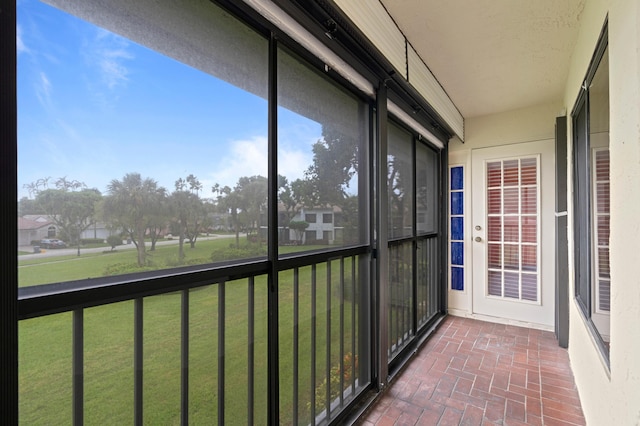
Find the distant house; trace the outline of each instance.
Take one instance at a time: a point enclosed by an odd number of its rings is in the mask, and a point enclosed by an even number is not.
[[[58,228],[46,215],[26,215],[23,217],[18,217],[18,246],[24,246],[31,245],[31,241],[36,241],[45,238],[54,238],[58,237]]]
[[[44,238],[64,238],[60,234],[60,229],[50,217],[46,215],[26,215],[18,218],[18,246],[24,246],[31,245],[31,241],[38,241]],[[115,233],[107,228],[106,224],[97,221],[81,233],[81,239],[89,239],[93,238],[104,239]]]
[[[95,222],[86,229],[81,233],[81,239],[101,239],[106,240],[110,236],[118,233],[118,231],[113,230],[109,229],[105,223],[101,222]]]
[[[291,220],[286,219],[289,217],[285,212],[285,207],[281,204],[279,206],[279,243],[286,244],[299,240],[294,229],[289,228],[289,221],[303,221],[308,223],[308,226],[301,237],[299,242],[303,244],[313,244],[317,243],[326,244],[333,244],[343,239],[343,227],[339,225],[342,213],[342,211],[339,206],[315,207],[311,208],[305,207],[300,207]],[[266,216],[263,215],[261,226],[264,235],[266,236]]]
[[[335,218],[342,212],[338,206],[324,208],[320,207],[310,208],[302,208],[294,218],[294,220],[307,222],[309,225],[304,234],[303,243],[308,244],[312,243],[316,241],[326,244],[333,244],[334,240],[338,239],[341,228],[335,226]]]

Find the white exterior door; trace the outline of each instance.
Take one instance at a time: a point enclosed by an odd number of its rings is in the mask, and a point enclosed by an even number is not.
[[[555,280],[555,170],[553,141],[541,141],[472,150],[472,240],[473,272],[472,308],[474,314],[549,327],[554,326]]]

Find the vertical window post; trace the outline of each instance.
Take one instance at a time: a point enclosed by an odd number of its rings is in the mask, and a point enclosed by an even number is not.
[[[269,42],[269,61],[268,108],[268,221],[268,259],[271,265],[271,269],[268,279],[268,387],[268,414],[269,424],[275,425],[279,423],[279,329],[278,322],[279,318],[278,309],[278,272],[276,267],[278,254],[277,243],[278,239],[277,189],[277,122],[278,118],[277,113],[278,104],[277,97],[277,43],[276,36],[272,32]]]
[[[0,222],[5,230],[15,229],[16,223],[17,179],[17,157],[16,56],[16,1],[3,2],[0,14],[0,51],[3,63],[0,75],[0,148],[0,178],[3,184],[0,206]],[[17,255],[4,255],[0,261],[0,271],[3,281],[0,292],[0,360],[2,367],[2,376],[0,380],[0,392],[3,396],[0,403],[0,416],[6,424],[18,424],[18,319],[17,300],[18,294]],[[18,244],[17,232],[6,232],[2,247],[14,249]]]
[[[383,83],[378,87],[377,98],[377,116],[376,120],[377,126],[376,135],[377,139],[376,190],[377,197],[375,214],[377,218],[377,238],[375,242],[377,273],[377,288],[375,289],[377,302],[377,329],[375,333],[377,340],[377,367],[378,386],[381,390],[386,384],[388,373],[388,318],[387,314],[388,298],[388,277],[389,273],[388,258],[388,193],[386,172],[387,168],[387,86]]]

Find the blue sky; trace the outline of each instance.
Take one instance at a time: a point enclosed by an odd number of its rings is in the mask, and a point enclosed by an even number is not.
[[[18,1],[17,49],[18,53],[18,197],[29,196],[24,185],[46,177],[78,180],[105,193],[109,180],[122,178],[126,173],[135,172],[154,179],[169,190],[173,190],[175,180],[194,173],[204,185],[204,197],[214,196],[209,189],[215,183],[234,186],[240,176],[267,175],[267,104],[265,100],[56,9],[34,0]],[[279,171],[291,180],[301,177],[312,160],[311,145],[321,137],[321,125],[282,108],[279,112]]]

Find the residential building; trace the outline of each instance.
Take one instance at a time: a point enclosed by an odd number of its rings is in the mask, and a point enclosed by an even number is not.
[[[44,216],[30,215],[31,216],[18,217],[18,246],[30,246],[32,241],[37,241],[44,238],[57,238],[57,228],[50,219]]]
[[[281,235],[282,242],[291,241],[298,241],[303,244],[314,244],[317,240],[322,244],[333,244],[336,239],[343,240],[343,227],[339,225],[339,218],[341,214],[341,209],[336,206],[323,208],[318,207],[312,208],[302,207],[291,220],[301,222],[306,222],[309,226],[298,236],[295,230],[289,228],[283,224],[281,225],[282,229],[288,229],[288,235]]]
[[[18,217],[18,246],[30,246],[32,241],[37,241],[46,238],[61,238],[58,227],[51,218],[46,215],[26,215],[22,217]],[[105,240],[111,235],[116,233],[109,229],[106,224],[97,221],[81,232],[80,239],[101,239]]]

